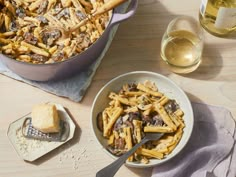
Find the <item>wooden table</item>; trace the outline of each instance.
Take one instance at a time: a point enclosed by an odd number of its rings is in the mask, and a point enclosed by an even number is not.
[[[203,61],[198,70],[188,75],[178,75],[171,72],[167,69],[164,63],[160,58],[160,44],[162,35],[169,21],[178,15],[184,14],[192,16],[198,19],[198,11],[201,0],[195,1],[183,0],[179,1],[167,0],[160,1],[156,0],[140,0],[138,9],[136,15],[129,20],[121,24],[110,48],[97,71],[92,83],[81,103],[77,103],[45,92],[39,89],[4,76],[0,74],[0,96],[1,100],[0,117],[0,177],[7,177],[94,177],[96,172],[113,161],[109,156],[104,153],[97,143],[90,128],[90,113],[91,105],[96,94],[103,85],[113,78],[119,75],[130,71],[141,70],[145,70],[160,73],[174,80],[188,95],[192,101],[222,106],[228,108],[236,118],[236,50],[234,40],[217,38],[205,32],[205,46],[203,56]],[[26,113],[28,113],[35,104],[49,101],[61,104],[68,109],[78,126],[75,138],[70,142],[55,150],[33,163],[28,163],[20,159],[12,147],[6,135],[9,124]],[[135,176],[146,177],[151,176],[152,169],[134,169],[123,166],[119,171],[116,176],[134,177]]]

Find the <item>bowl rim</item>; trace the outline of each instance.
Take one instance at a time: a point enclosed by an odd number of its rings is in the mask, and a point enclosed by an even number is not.
[[[99,140],[97,136],[93,127],[93,112],[96,102],[98,98],[105,88],[111,84],[115,81],[121,78],[129,75],[140,74],[148,74],[156,76],[162,79],[164,79],[174,85],[182,95],[187,102],[187,105],[191,108],[189,111],[190,116],[191,120],[190,123],[192,124],[188,124],[189,129],[190,131],[185,138],[185,142],[181,149],[177,151],[176,151],[174,155],[167,159],[164,159],[160,161],[156,164],[145,164],[129,162],[126,162],[125,165],[130,167],[141,168],[147,168],[157,166],[167,162],[175,157],[185,148],[189,141],[193,131],[194,123],[194,115],[192,105],[187,95],[174,81],[167,77],[161,74],[155,72],[149,71],[132,71],[116,76],[118,77],[115,77],[109,81],[103,86],[102,87],[96,95],[92,104],[91,110],[90,113],[90,124],[94,137],[99,145],[106,154],[111,157],[115,160],[120,157],[118,157],[108,152],[106,149]]]

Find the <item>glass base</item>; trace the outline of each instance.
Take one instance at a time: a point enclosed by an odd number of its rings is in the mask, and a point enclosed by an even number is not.
[[[186,74],[190,73],[194,71],[198,68],[201,63],[201,60],[198,60],[200,61],[195,64],[187,67],[176,66],[171,64],[166,61],[163,62],[167,63],[168,68],[173,72],[175,73],[182,74]]]

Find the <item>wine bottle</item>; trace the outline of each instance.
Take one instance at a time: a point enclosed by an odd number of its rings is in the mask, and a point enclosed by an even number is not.
[[[216,36],[223,37],[236,37],[236,0],[202,0],[200,8],[199,16],[199,20],[204,29],[210,33]]]

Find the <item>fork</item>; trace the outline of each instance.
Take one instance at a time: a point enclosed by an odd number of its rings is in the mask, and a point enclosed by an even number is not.
[[[96,177],[113,177],[121,166],[126,162],[127,158],[133,154],[139,147],[149,141],[153,140],[157,140],[161,138],[164,134],[165,133],[146,133],[143,139],[131,149],[120,157],[115,161],[109,165],[105,167],[96,173]]]

